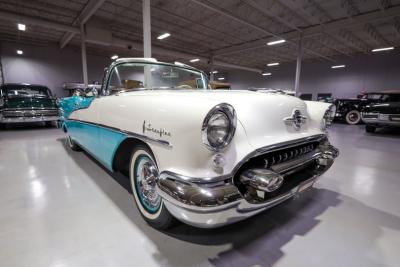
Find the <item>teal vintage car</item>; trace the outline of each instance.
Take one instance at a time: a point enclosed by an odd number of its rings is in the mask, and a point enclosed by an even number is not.
[[[47,126],[53,126],[59,119],[59,111],[56,100],[48,87],[42,85],[24,84],[12,84],[10,83],[1,85],[0,90],[0,126],[3,127],[8,124],[32,122],[45,122]]]

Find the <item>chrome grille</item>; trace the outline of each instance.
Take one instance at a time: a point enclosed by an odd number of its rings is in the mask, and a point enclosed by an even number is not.
[[[57,109],[54,109],[50,110],[7,110],[3,111],[3,115],[5,118],[10,117],[32,117],[51,116],[57,116],[59,115],[59,111]]]
[[[282,163],[286,162],[290,160],[293,160],[311,152],[315,151],[318,146],[318,142],[314,142],[316,143],[310,143],[285,149],[278,151],[277,151],[264,155],[265,168],[271,168],[273,165]]]

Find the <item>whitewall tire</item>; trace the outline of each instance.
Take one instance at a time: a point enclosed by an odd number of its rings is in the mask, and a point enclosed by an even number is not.
[[[130,162],[129,174],[132,191],[136,205],[143,218],[152,226],[159,229],[165,229],[173,225],[175,221],[174,217],[169,212],[166,208],[161,197],[158,194],[156,190],[156,185],[158,177],[158,169],[153,156],[149,149],[143,146],[138,146],[132,154]]]
[[[345,118],[347,123],[351,125],[355,125],[359,123],[360,123],[361,119],[361,115],[359,111],[355,110],[352,110],[347,113]]]

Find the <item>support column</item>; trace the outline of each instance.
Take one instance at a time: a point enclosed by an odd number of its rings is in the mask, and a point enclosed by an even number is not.
[[[144,57],[147,58],[151,58],[151,21],[150,4],[150,0],[143,0],[142,4],[143,6],[142,14],[143,20],[143,45]],[[148,88],[152,88],[151,77],[151,66],[147,64],[144,68],[144,86]]]
[[[150,4],[150,0],[143,0],[143,15],[142,13],[143,19],[143,42],[144,50],[143,48],[144,53],[144,57],[150,58],[152,56],[151,49],[151,23]]]
[[[85,27],[82,23],[81,28],[81,44],[82,62],[83,80],[83,82],[86,90],[87,86],[88,88],[88,79],[87,66],[86,47],[85,39],[86,39],[85,31]]]
[[[298,96],[299,92],[300,75],[301,71],[302,55],[302,38],[299,39],[298,49],[298,53],[296,65],[296,69],[295,84],[295,95]]]
[[[214,58],[213,55],[210,59],[210,82],[213,82],[214,80],[214,72],[213,74],[214,70]]]

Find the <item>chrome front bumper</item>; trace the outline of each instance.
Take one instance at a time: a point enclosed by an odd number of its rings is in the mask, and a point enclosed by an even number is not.
[[[189,182],[192,178],[183,177],[177,174],[169,172],[162,172],[158,180],[157,191],[163,199],[166,207],[173,216],[186,223],[197,227],[206,228],[212,228],[221,226],[245,219],[282,202],[294,196],[307,188],[312,186],[318,176],[322,174],[330,168],[339,152],[336,148],[328,144],[320,147],[312,152],[290,161],[275,165],[273,169],[277,176],[284,172],[283,176],[292,174],[296,175],[296,171],[300,169],[299,174],[301,173],[301,168],[313,162],[316,167],[312,169],[312,174],[300,183],[274,197],[259,203],[248,201],[235,184],[233,176],[227,179],[217,179],[203,183],[199,183]],[[256,182],[266,177],[258,177],[256,175],[251,177]],[[270,173],[275,173],[271,169]]]
[[[380,126],[400,126],[400,118],[399,114],[392,114],[372,113],[362,113],[362,121],[367,124]]]

